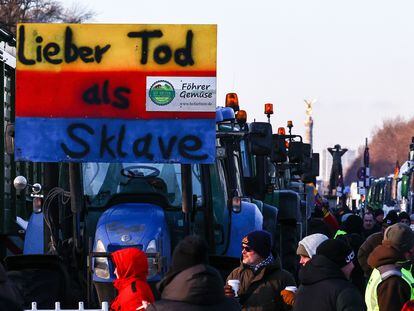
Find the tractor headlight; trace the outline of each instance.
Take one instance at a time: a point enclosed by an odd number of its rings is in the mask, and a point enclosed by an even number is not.
[[[160,270],[159,264],[159,257],[156,240],[154,239],[149,242],[146,251],[148,263],[148,277],[150,278],[158,274]]]
[[[95,275],[100,278],[107,279],[111,278],[110,277],[109,267],[108,258],[104,257],[96,257],[94,261],[94,267]],[[101,240],[98,240],[96,246],[95,252],[106,252],[105,246]]]

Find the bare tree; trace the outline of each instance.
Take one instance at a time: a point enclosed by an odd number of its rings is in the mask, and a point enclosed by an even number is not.
[[[414,118],[407,121],[400,117],[397,117],[393,119],[385,120],[380,128],[375,129],[369,143],[371,175],[375,177],[383,177],[393,173],[397,161],[401,164],[408,160],[409,145],[414,134]],[[362,160],[364,149],[363,145],[359,149],[359,155],[354,161],[345,174],[345,183],[349,184],[357,179],[357,169],[362,166],[363,160]]]
[[[16,24],[20,22],[55,22],[80,23],[90,19],[94,16],[94,12],[86,8],[79,5],[75,5],[71,8],[64,8],[60,2],[56,0],[0,0],[0,24],[15,34],[16,30]]]

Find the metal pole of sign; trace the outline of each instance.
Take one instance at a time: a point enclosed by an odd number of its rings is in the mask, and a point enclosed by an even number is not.
[[[81,186],[80,182],[81,178],[80,169],[80,163],[69,163],[69,179],[70,187],[71,205],[71,209],[73,216],[73,231],[74,245],[76,250],[78,251],[81,249],[80,232],[80,226],[79,228],[81,206],[82,202],[81,197]]]
[[[182,193],[182,210],[184,218],[184,231],[185,235],[190,235],[190,212],[192,209],[192,192],[191,169],[191,164],[181,164],[181,171]]]

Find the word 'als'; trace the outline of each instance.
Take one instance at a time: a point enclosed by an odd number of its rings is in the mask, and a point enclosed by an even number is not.
[[[98,105],[103,104],[110,104],[114,107],[121,109],[125,109],[129,107],[129,100],[128,95],[132,91],[128,88],[120,86],[113,89],[111,97],[111,91],[109,88],[109,80],[106,80],[103,82],[102,89],[98,83],[95,84],[86,90],[83,94],[82,98],[85,103]]]
[[[73,33],[70,27],[66,27],[65,31],[63,47],[61,47],[58,43],[54,42],[46,43],[43,46],[43,37],[40,35],[36,36],[35,40],[37,44],[35,53],[36,57],[35,59],[29,59],[25,54],[25,26],[21,25],[19,28],[18,57],[20,62],[26,65],[34,65],[38,62],[45,61],[52,64],[60,64],[64,61],[66,63],[70,63],[76,61],[79,57],[83,62],[88,63],[93,62],[100,63],[104,54],[109,50],[110,46],[109,44],[102,47],[97,44],[94,48],[86,46],[77,46],[73,41]],[[61,52],[63,49],[63,56]]]
[[[149,48],[149,43],[150,39],[156,38],[160,38],[164,35],[161,30],[155,30],[152,31],[129,32],[127,37],[134,38],[141,38],[142,43],[141,48],[141,53],[140,64],[147,64],[148,60]],[[189,31],[187,31],[185,47],[175,50],[174,55],[174,59],[175,63],[179,65],[184,67],[188,65],[194,65],[194,61],[192,55],[192,45],[193,33],[190,29]],[[172,48],[166,44],[162,44],[155,47],[153,51],[153,60],[158,64],[165,64],[169,62],[172,58],[173,53]]]

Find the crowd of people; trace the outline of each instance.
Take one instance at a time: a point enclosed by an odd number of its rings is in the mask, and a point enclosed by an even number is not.
[[[295,276],[282,268],[278,255],[273,252],[271,235],[265,231],[252,231],[241,240],[241,256],[240,265],[229,274],[225,283],[221,274],[209,264],[208,247],[205,241],[197,236],[188,236],[177,245],[173,253],[171,265],[166,275],[157,285],[159,300],[155,300],[152,290],[147,282],[148,268],[148,261],[145,253],[136,248],[127,248],[116,251],[112,255],[116,278],[114,285],[118,294],[111,304],[112,311],[148,310],[223,310],[227,311],[240,310],[347,311],[377,310],[382,311],[405,311],[414,310],[414,280],[412,267],[414,262],[414,216],[410,216],[405,212],[389,211],[385,216],[383,210],[367,211],[361,215],[344,208],[337,209],[333,212],[326,208],[316,210],[309,224],[309,234],[298,242],[297,250],[299,271]],[[21,310],[14,302],[18,301],[13,285],[8,281],[4,271],[0,269],[0,296],[7,305],[5,310]]]
[[[225,283],[218,272],[208,264],[208,247],[202,239],[196,236],[188,236],[178,244],[173,254],[172,265],[166,276],[157,286],[162,299],[154,302],[153,298],[137,292],[136,299],[131,306],[126,304],[119,306],[120,296],[112,304],[112,310],[137,310],[144,308],[151,310],[287,310],[299,311],[320,310],[361,311],[365,310],[396,311],[414,310],[414,278],[411,270],[414,259],[414,233],[411,225],[414,221],[407,213],[391,211],[386,214],[381,210],[367,211],[361,215],[342,208],[332,212],[326,209],[316,211],[309,225],[309,235],[299,241],[297,248],[299,272],[296,276],[282,268],[277,254],[273,254],[271,235],[265,231],[254,231],[246,235],[241,242],[241,263],[229,274]],[[128,250],[121,250],[113,254],[114,260],[121,253]]]

